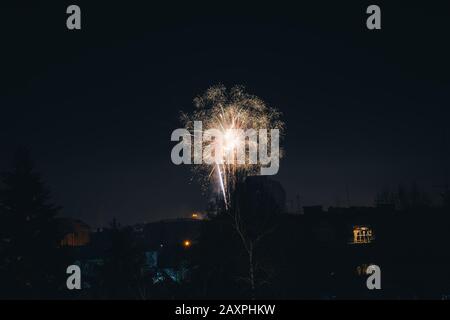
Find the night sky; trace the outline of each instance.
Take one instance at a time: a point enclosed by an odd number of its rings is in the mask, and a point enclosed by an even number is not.
[[[299,193],[302,205],[347,205],[347,188],[351,205],[373,205],[375,193],[384,187],[415,182],[436,195],[439,190],[433,186],[443,185],[449,156],[450,80],[450,10],[448,6],[426,2],[395,1],[395,5],[378,1],[382,11],[382,30],[370,31],[365,27],[366,7],[373,2],[314,1],[314,5],[271,2],[219,2],[195,3],[188,1],[160,4],[100,1],[59,1],[53,4],[1,5],[0,30],[1,35],[0,104],[2,112],[0,131],[0,169],[7,169],[15,148],[20,145],[29,147],[38,169],[52,191],[54,201],[64,207],[63,215],[82,219],[94,227],[107,224],[114,217],[125,224],[182,216],[192,211],[205,209],[207,200],[196,181],[192,182],[189,167],[173,165],[169,156],[174,143],[170,141],[171,132],[180,126],[179,112],[193,110],[192,99],[214,84],[240,85],[281,111],[286,125],[286,135],[283,144],[286,155],[275,178],[284,185],[289,201]],[[66,6],[77,3],[82,9],[82,31],[66,30]]]

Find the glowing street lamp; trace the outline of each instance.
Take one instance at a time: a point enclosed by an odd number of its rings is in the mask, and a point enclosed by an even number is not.
[[[183,243],[183,245],[185,248],[189,248],[191,245],[192,244],[190,240],[184,240]]]

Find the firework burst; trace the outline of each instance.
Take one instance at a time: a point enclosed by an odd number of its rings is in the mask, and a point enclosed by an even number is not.
[[[259,174],[262,162],[255,158],[251,150],[258,150],[262,135],[254,139],[242,134],[244,132],[277,129],[281,136],[285,125],[280,119],[280,112],[268,106],[258,97],[247,94],[240,85],[227,90],[222,84],[210,88],[202,95],[194,98],[195,110],[192,114],[182,113],[181,119],[192,137],[204,137],[199,148],[204,161],[201,165],[193,166],[194,173],[201,181],[203,186],[209,186],[212,181],[222,195],[227,208],[229,205],[231,192],[235,185],[237,175],[246,176]],[[267,151],[271,153],[271,157],[281,157],[283,151],[279,148],[273,149],[269,147]],[[212,136],[211,132],[219,133],[222,138],[220,142]],[[271,147],[271,136],[266,134],[263,138]],[[201,121],[200,129],[196,124]],[[193,162],[198,164],[198,160]]]

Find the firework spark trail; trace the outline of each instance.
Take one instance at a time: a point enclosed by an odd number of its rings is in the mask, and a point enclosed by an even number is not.
[[[219,164],[216,163],[218,175],[219,177],[220,184],[224,198],[225,207],[228,208],[228,202],[226,196],[224,185],[222,177],[222,174],[220,169]]]

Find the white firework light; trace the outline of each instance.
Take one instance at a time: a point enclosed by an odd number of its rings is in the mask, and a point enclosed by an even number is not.
[[[194,144],[193,159],[199,151],[203,161],[198,165],[194,165],[193,169],[196,175],[206,186],[213,182],[223,196],[225,207],[229,206],[231,191],[235,185],[237,174],[244,176],[262,174],[264,167],[272,159],[276,159],[277,167],[283,151],[279,146],[279,139],[283,134],[284,124],[280,119],[281,113],[266,105],[264,101],[257,97],[246,93],[243,87],[237,86],[227,90],[222,84],[210,88],[202,95],[194,99],[195,111],[191,114],[182,114],[182,120],[191,136],[200,138],[197,152]],[[276,132],[275,137],[271,132]],[[199,164],[198,160],[193,162]]]

